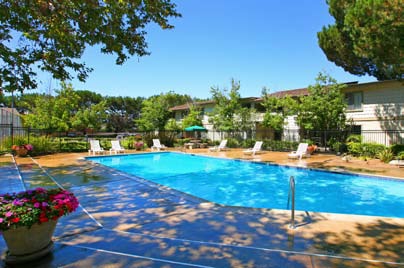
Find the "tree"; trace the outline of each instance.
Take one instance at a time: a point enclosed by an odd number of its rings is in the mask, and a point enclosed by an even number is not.
[[[170,131],[179,131],[181,130],[181,126],[177,124],[176,120],[174,118],[170,118],[167,122],[165,126],[165,130]]]
[[[133,131],[135,128],[135,120],[139,119],[142,107],[142,103],[145,98],[139,97],[135,98],[129,97],[106,97],[107,104],[106,111],[107,112],[106,127],[108,131],[113,131],[117,132],[126,131]]]
[[[71,84],[61,83],[62,89],[55,92],[59,95],[55,97],[48,95],[47,96],[39,95],[35,102],[35,106],[32,112],[24,117],[25,121],[25,124],[31,127],[41,129],[51,129],[59,131],[67,131],[72,128],[72,119],[79,107],[79,96],[75,92]]]
[[[168,92],[168,93],[152,96],[146,100],[144,100],[142,104],[141,117],[137,120],[135,120],[140,130],[144,131],[159,130],[164,130],[167,122],[171,116],[169,109],[174,106],[186,103],[192,100],[190,96],[177,94],[173,92]]]
[[[297,102],[288,95],[284,97],[280,98],[270,95],[267,88],[263,88],[262,95],[263,102],[260,104],[265,108],[265,112],[263,121],[263,125],[269,127],[273,128],[275,130],[282,130],[285,124],[285,120],[287,116],[290,116],[296,113]]]
[[[404,19],[403,0],[381,0],[363,1],[341,0],[327,0],[330,14],[335,18],[335,24],[323,27],[322,31],[318,33],[319,44],[329,60],[340,66],[350,73],[357,75],[363,75],[368,74],[375,77],[379,80],[394,79],[404,78]]]
[[[344,96],[341,90],[347,86],[343,84],[338,84],[336,80],[327,75],[320,73],[316,79],[316,83],[313,85],[308,87],[309,94],[300,98],[300,103],[297,109],[298,113],[297,118],[297,122],[301,129],[310,130],[340,130],[345,128],[345,123],[346,119],[345,114],[345,110],[347,105],[345,101]]]
[[[184,129],[188,127],[196,125],[201,126],[202,126],[201,113],[201,112],[197,107],[193,106],[191,106],[188,114],[184,118],[182,122],[182,129]]]
[[[0,63],[0,88],[10,92],[23,90],[37,87],[36,76],[33,66],[39,66],[42,71],[50,72],[53,77],[62,81],[72,79],[71,71],[77,74],[77,78],[81,81],[85,81],[91,69],[79,60],[87,46],[98,46],[103,54],[116,54],[116,64],[122,64],[131,56],[136,55],[140,57],[150,54],[147,50],[147,43],[145,39],[147,24],[152,22],[164,29],[170,29],[174,27],[167,22],[170,17],[177,17],[181,15],[175,10],[176,6],[169,0],[148,0],[138,1],[124,0],[114,1],[100,0],[84,1],[74,0],[70,1],[42,0],[22,0],[16,1],[0,0]]]
[[[240,87],[240,82],[232,79],[231,84],[231,88],[229,93],[227,89],[221,90],[218,88],[211,88],[212,99],[214,100],[216,104],[214,109],[210,116],[209,120],[213,125],[214,128],[221,131],[248,131],[252,130],[254,123],[254,116],[255,110],[248,107],[243,107],[241,98],[239,93]]]
[[[106,109],[106,100],[99,103],[91,105],[89,108],[85,107],[81,109],[76,113],[72,119],[72,123],[71,124],[74,129],[85,132],[89,128],[97,131],[101,130],[107,116],[105,111]]]

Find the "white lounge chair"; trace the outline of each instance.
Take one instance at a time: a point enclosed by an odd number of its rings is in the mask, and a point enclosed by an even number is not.
[[[254,155],[258,152],[262,150],[261,149],[263,142],[261,141],[256,141],[256,142],[253,148],[248,149],[243,151],[244,154],[249,154]]]
[[[213,152],[217,152],[222,150],[226,150],[227,149],[226,144],[227,146],[227,140],[222,140],[218,146],[210,147],[209,146],[209,150]]]
[[[308,144],[306,143],[300,143],[296,151],[292,151],[292,152],[288,154],[288,158],[297,159],[301,159],[308,156],[306,152],[307,152]]]
[[[155,148],[158,151],[163,150],[167,147],[166,146],[162,144],[161,144],[159,139],[153,139],[153,146],[151,148],[152,152]]]
[[[88,152],[89,152],[89,156],[92,153],[94,155],[97,153],[102,154],[100,153],[104,154],[104,150],[100,145],[100,144],[99,140],[90,140],[90,148]]]
[[[112,148],[109,150],[111,155],[113,151],[115,154],[123,152],[122,153],[126,152],[125,151],[125,150],[120,144],[119,140],[111,140],[111,142]]]

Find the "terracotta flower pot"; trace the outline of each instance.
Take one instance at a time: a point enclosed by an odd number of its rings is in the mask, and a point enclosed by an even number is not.
[[[16,150],[16,154],[21,157],[23,157],[27,156],[28,152],[28,150],[22,146],[21,146],[17,149]]]
[[[11,264],[20,263],[31,261],[39,258],[49,253],[53,248],[52,236],[54,232],[57,222],[58,221],[51,221],[53,220],[39,224],[34,224],[31,228],[25,227],[20,227],[3,231],[3,236],[8,248],[7,254],[4,262]]]

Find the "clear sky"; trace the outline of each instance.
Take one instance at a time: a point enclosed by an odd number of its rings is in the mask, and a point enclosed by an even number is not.
[[[340,82],[358,81],[363,82],[375,81],[374,77],[364,76],[360,77],[349,74],[328,60],[318,45],[317,34],[325,25],[332,24],[335,19],[328,14],[328,7],[324,0],[173,0],[177,5],[177,10],[182,14],[182,18],[172,19],[175,29],[171,30],[162,30],[154,25],[149,26],[147,38],[151,55],[141,58],[133,57],[122,66],[116,66],[114,57],[100,53],[96,48],[88,48],[82,59],[94,69],[85,83],[74,80],[73,85],[76,90],[90,90],[104,95],[119,96],[145,97],[170,91],[195,97],[206,98],[211,96],[210,87],[230,88],[230,82],[232,78],[241,82],[241,97],[260,96],[262,87],[266,86],[273,92],[281,90],[301,88],[313,84],[319,71],[325,71]],[[50,75],[41,76],[42,83],[39,87],[42,93],[50,86]],[[58,82],[53,80],[51,84],[52,88],[59,88]]]

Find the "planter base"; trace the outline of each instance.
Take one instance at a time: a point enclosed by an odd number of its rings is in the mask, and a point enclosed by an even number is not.
[[[9,254],[9,251],[6,251],[4,255],[4,259],[5,263],[10,264],[17,264],[27,262],[38,259],[46,255],[52,251],[54,246],[54,244],[52,240],[46,247],[38,251],[29,254],[21,255],[13,255]]]

